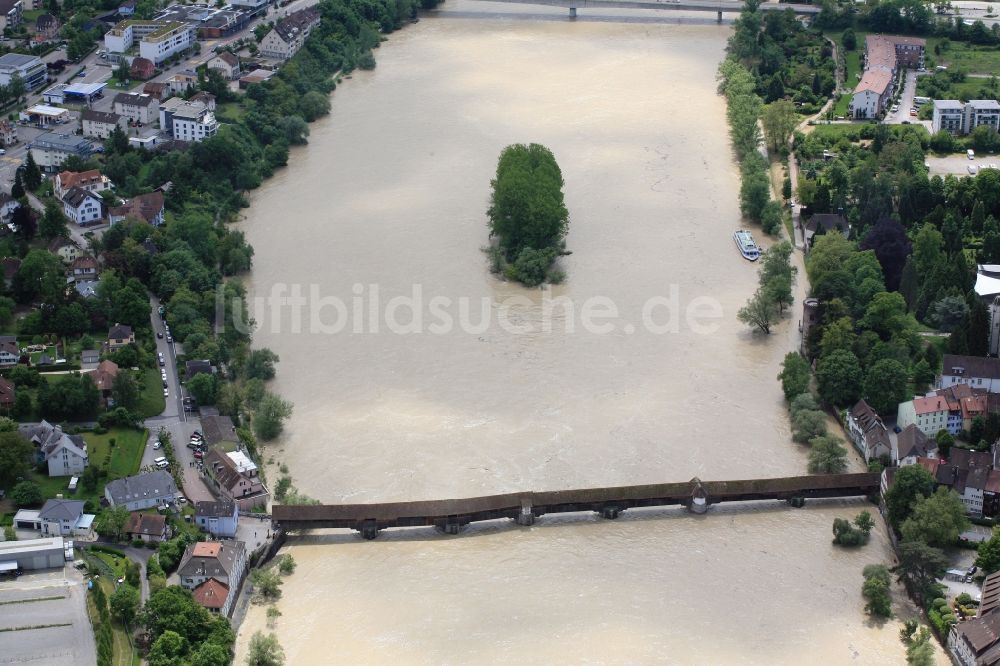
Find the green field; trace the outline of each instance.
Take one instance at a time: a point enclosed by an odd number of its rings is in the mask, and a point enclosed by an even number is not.
[[[243,105],[237,102],[229,102],[217,105],[215,114],[220,121],[229,122],[236,122],[241,119],[245,112]]]
[[[1000,50],[993,46],[975,45],[963,42],[955,42],[945,38],[929,38],[927,42],[927,49],[936,64],[946,66],[950,69],[962,69],[968,73],[989,74],[994,74],[1000,70]]]
[[[147,431],[116,428],[103,435],[92,433],[84,433],[92,463],[100,465],[108,480],[125,477],[135,474],[139,468],[148,437]],[[111,446],[111,439],[115,439],[115,445]],[[110,451],[110,460],[107,458]]]
[[[145,369],[142,375],[140,400],[136,410],[137,414],[144,419],[161,414],[165,408],[165,399],[163,395],[163,390],[162,381],[158,371],[154,369]]]

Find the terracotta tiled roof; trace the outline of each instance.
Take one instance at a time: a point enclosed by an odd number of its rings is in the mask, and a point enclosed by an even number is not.
[[[229,587],[223,583],[214,578],[210,578],[193,589],[192,594],[195,601],[204,608],[220,610],[225,604],[229,594]]]

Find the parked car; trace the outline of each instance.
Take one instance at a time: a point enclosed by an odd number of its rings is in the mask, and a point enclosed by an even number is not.
[[[203,452],[199,450],[195,450],[193,454],[194,458],[201,460],[204,456]]]
[[[156,334],[158,339],[163,339],[164,336],[162,332],[157,332],[157,334]]]
[[[159,440],[153,442],[152,449],[157,450],[161,448],[161,444]]]
[[[164,397],[169,397],[169,392],[168,388],[164,388],[163,393]]]

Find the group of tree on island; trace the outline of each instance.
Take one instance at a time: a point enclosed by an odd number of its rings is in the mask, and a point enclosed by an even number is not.
[[[561,171],[551,151],[540,144],[514,144],[505,148],[500,154],[495,178],[491,181],[492,189],[490,206],[487,212],[491,239],[496,237],[496,245],[486,248],[491,260],[491,270],[531,287],[547,282],[557,283],[562,281],[564,274],[552,268],[556,259],[565,252],[565,239],[568,229],[569,218],[562,190],[564,183]]]

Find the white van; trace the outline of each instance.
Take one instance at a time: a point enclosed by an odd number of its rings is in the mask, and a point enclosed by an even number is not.
[[[156,466],[161,469],[168,467],[169,463],[166,457],[158,457],[153,461]]]
[[[967,152],[967,156],[969,160],[973,160],[975,158],[975,154],[973,150],[974,149],[968,149]]]

